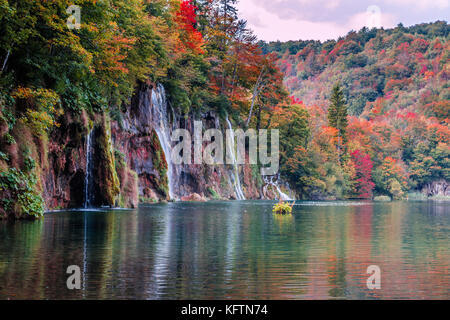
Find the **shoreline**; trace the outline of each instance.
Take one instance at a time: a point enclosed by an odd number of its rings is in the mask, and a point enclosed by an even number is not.
[[[279,200],[255,199],[257,200],[209,200],[204,202],[188,201],[156,202],[158,203],[142,203],[136,208],[122,208],[118,207],[112,208],[73,208],[49,210],[44,212],[44,215],[49,214],[71,212],[98,212],[121,211],[135,211],[142,207],[146,208],[158,205],[165,205],[173,203],[182,204],[228,203],[233,203],[237,202],[242,203],[251,203],[260,202],[275,203]],[[432,199],[433,198],[425,199],[410,199],[385,201],[365,200],[296,200],[295,206],[310,206],[314,207],[323,206],[323,207],[330,206],[362,206],[378,204],[409,202],[450,202],[450,197],[444,197],[446,198]]]

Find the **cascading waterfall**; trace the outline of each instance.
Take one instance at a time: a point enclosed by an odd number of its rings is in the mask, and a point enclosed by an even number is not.
[[[270,185],[274,187],[277,191],[279,195],[279,200],[287,201],[291,201],[295,199],[290,198],[287,194],[283,193],[278,184],[279,177],[275,176],[269,176],[271,177],[265,176],[264,179],[266,186],[265,190],[266,190],[268,185]]]
[[[287,195],[281,191],[281,190],[277,184],[275,184],[275,186],[280,196],[280,199],[284,201],[287,201],[294,200],[292,199]]]
[[[158,85],[158,87],[152,90],[152,112],[154,128],[156,133],[158,137],[166,159],[168,167],[167,173],[168,181],[169,195],[170,199],[176,199],[173,192],[174,188],[174,183],[175,179],[174,174],[175,171],[172,163],[171,150],[171,129],[169,125],[169,121],[167,111],[167,105],[165,97],[165,91],[163,85]]]
[[[180,179],[182,167],[172,164],[172,149],[171,136],[172,132],[175,128],[170,125],[169,112],[172,111],[175,120],[175,115],[174,111],[168,109],[168,105],[166,99],[164,87],[160,84],[152,90],[151,97],[152,106],[151,111],[151,124],[157,135],[168,165],[167,173],[169,193],[170,200],[176,200],[179,192],[176,184],[181,182]],[[231,123],[227,115],[226,120],[230,134],[230,141],[226,143],[227,148],[227,152],[232,161],[232,170],[230,170],[230,177],[229,182],[234,189],[237,200],[246,200],[241,184],[237,159],[235,138],[235,134]],[[216,128],[221,127],[216,117]],[[176,121],[172,124],[175,126]],[[183,177],[186,179],[187,175]]]
[[[92,193],[93,171],[93,167],[92,154],[93,156],[92,147],[92,139],[94,131],[93,129],[92,129],[87,136],[86,143],[86,164],[85,183],[85,187],[84,194],[85,198],[84,203],[84,208],[86,209],[91,207]]]
[[[237,163],[237,159],[235,149],[235,137],[231,122],[230,123],[229,119],[227,115],[226,119],[230,132],[230,140],[232,141],[227,142],[227,144],[228,152],[233,162],[232,164],[233,166],[233,170],[232,174],[233,174],[234,185],[236,196],[238,200],[245,200],[245,196],[242,190],[239,174],[239,168]]]

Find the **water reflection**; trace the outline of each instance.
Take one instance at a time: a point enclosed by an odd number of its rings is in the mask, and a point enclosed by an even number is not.
[[[448,203],[419,202],[371,203],[301,203],[295,206],[293,216],[272,215],[270,202],[250,202],[218,202],[201,204],[175,203],[143,207],[136,211],[91,211],[63,212],[47,215],[43,221],[11,223],[0,222],[0,299],[248,299],[330,299],[427,298],[450,299],[449,263],[450,213]],[[82,290],[69,291],[66,287],[66,268],[71,265],[79,265],[82,271]],[[367,266],[379,265],[382,271],[382,290],[371,291],[366,288]]]

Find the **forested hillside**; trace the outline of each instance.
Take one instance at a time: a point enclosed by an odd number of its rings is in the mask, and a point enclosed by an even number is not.
[[[179,193],[176,198],[199,199],[273,198],[285,185],[276,177],[262,179],[257,166],[186,166],[172,169],[167,158],[172,128],[192,128],[194,120],[201,120],[206,128],[280,129],[281,175],[302,199],[365,198],[382,195],[402,200],[409,191],[427,189],[426,195],[446,194],[449,180],[449,26],[444,22],[390,30],[361,30],[336,41],[320,42],[259,43],[245,21],[239,19],[235,0],[75,0],[81,11],[79,28],[69,28],[72,1],[0,0],[0,175],[0,217],[19,218],[42,215],[45,210],[79,207],[84,205],[134,207],[139,203],[171,199],[171,189]]]
[[[406,28],[401,25],[389,30],[363,29],[358,32],[352,32],[336,41],[302,41],[259,43],[265,53],[277,53],[279,66],[285,76],[284,82],[296,101],[304,106],[309,114],[311,133],[308,141],[295,147],[295,151],[284,164],[284,175],[306,194],[321,197],[355,197],[370,198],[374,195],[385,195],[399,199],[405,197],[408,191],[425,189],[426,194],[444,193],[450,179],[449,158],[449,124],[450,102],[449,79],[450,75],[449,26],[445,21],[429,24],[422,24]],[[341,87],[340,97],[349,116],[344,124],[330,118],[339,92],[331,90],[336,83]]]
[[[156,107],[151,100],[160,84],[164,86],[170,110],[185,120],[204,117],[207,112],[218,114],[223,121],[227,114],[235,124],[260,126],[262,115],[270,107],[286,100],[288,95],[282,84],[282,74],[276,66],[274,54],[263,55],[245,21],[239,20],[234,0],[193,1],[189,0],[112,0],[106,1],[86,0],[74,1],[81,9],[80,28],[69,28],[67,22],[72,12],[66,10],[74,3],[68,0],[46,1],[23,0],[19,1],[0,0],[0,140],[0,216],[40,216],[45,208],[74,207],[82,205],[87,173],[88,134],[95,128],[96,169],[96,189],[104,205],[136,203],[137,189],[141,198],[168,197],[167,164],[158,141],[154,141],[154,128],[145,126],[139,136],[134,130],[139,148],[147,150],[143,164],[137,168],[131,157],[137,154],[136,144],[125,150],[124,145],[130,145],[130,132],[124,133],[124,117],[131,114],[132,121],[146,121],[149,115],[135,112],[143,103],[151,109],[139,110],[149,114]],[[121,145],[111,145],[111,129],[115,140],[125,139]]]

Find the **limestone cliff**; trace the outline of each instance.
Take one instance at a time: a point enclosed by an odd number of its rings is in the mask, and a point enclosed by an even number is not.
[[[32,197],[42,195],[46,210],[105,206],[135,208],[141,203],[174,200],[200,201],[207,200],[257,199],[278,198],[282,193],[277,183],[263,181],[257,165],[208,165],[204,164],[174,165],[167,161],[172,148],[170,139],[172,131],[177,128],[187,129],[193,137],[194,121],[202,121],[203,130],[214,128],[224,131],[233,127],[228,119],[222,119],[212,111],[202,114],[181,116],[175,113],[166,101],[164,89],[161,85],[147,83],[141,85],[126,108],[126,112],[106,113],[89,113],[84,111],[78,114],[65,113],[58,121],[58,127],[47,134],[39,136],[33,135],[26,124],[17,124],[10,138],[16,143],[4,144],[0,167],[16,167],[23,171],[30,170],[29,177],[37,177],[31,186]],[[8,212],[0,212],[1,217],[26,217],[21,209],[16,209],[12,203]],[[34,166],[26,169],[30,160]],[[2,127],[3,132],[8,130]]]

